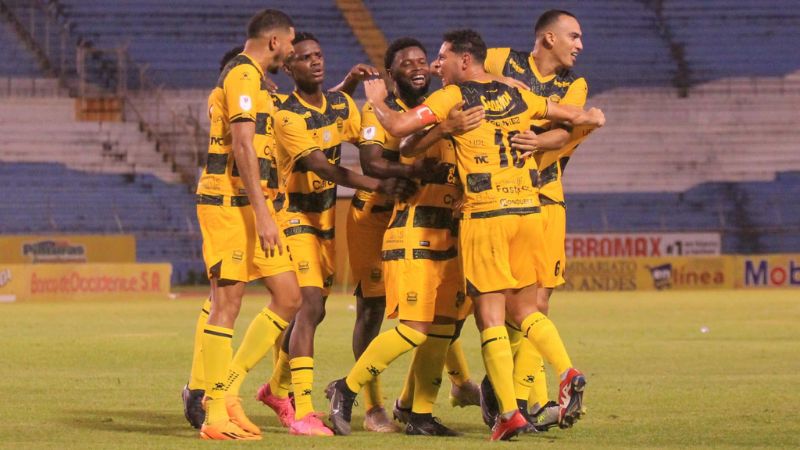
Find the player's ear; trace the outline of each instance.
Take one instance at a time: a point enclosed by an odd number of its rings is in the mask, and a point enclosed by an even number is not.
[[[547,48],[551,48],[554,46],[555,40],[555,35],[556,34],[551,31],[547,31],[544,35],[544,39],[543,40]]]
[[[279,47],[279,43],[277,35],[273,34],[269,36],[268,45],[269,49],[271,52],[275,52],[278,48]]]

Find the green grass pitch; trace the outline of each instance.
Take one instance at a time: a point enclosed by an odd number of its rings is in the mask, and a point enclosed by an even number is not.
[[[519,437],[515,443],[495,443],[504,448],[707,448],[800,447],[800,393],[800,295],[791,291],[735,291],[727,292],[685,292],[569,294],[555,293],[551,313],[576,365],[587,374],[586,416],[575,428]],[[143,300],[132,302],[87,302],[17,303],[0,305],[0,399],[0,448],[131,448],[272,448],[459,449],[486,448],[489,434],[476,407],[453,409],[446,400],[450,382],[445,381],[435,413],[444,423],[466,433],[461,438],[429,438],[371,434],[360,431],[364,407],[355,407],[354,433],[351,437],[307,438],[289,436],[270,411],[252,399],[256,388],[271,371],[271,356],[257,366],[244,384],[245,408],[265,432],[262,442],[224,443],[202,442],[183,419],[179,393],[188,376],[194,323],[203,298],[195,291],[180,295],[177,300]],[[351,296],[336,295],[329,300],[328,315],[317,335],[315,402],[319,410],[328,410],[322,391],[327,382],[346,373],[353,361],[350,341],[354,315]],[[410,358],[404,356],[383,374],[385,401],[390,406],[398,392]],[[483,376],[477,334],[471,318],[462,337],[475,380]],[[236,330],[238,343],[251,317],[265,302],[262,287],[250,287]],[[556,390],[551,376],[551,395]]]

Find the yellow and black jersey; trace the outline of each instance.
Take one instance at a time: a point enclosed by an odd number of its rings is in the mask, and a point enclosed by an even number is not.
[[[240,177],[232,152],[231,122],[250,121],[255,123],[255,134],[253,145],[259,164],[260,181],[266,197],[275,202],[276,209],[280,209],[279,205],[280,199],[277,167],[274,160],[275,138],[273,128],[274,103],[265,83],[264,74],[259,64],[246,54],[242,53],[235,57],[226,65],[208,99],[208,112],[210,120],[210,138],[206,165],[199,181],[197,190],[198,201],[204,204],[215,204],[229,206],[241,206],[249,203],[244,185]]]
[[[462,194],[456,168],[456,156],[454,140],[445,139],[440,141],[415,158],[401,158],[401,162],[411,165],[416,159],[435,158],[447,169],[438,173],[436,178],[427,181],[415,180],[420,186],[418,191],[404,202],[397,202],[386,232],[382,249],[384,260],[403,259],[422,259],[445,260],[457,256],[457,221],[454,216],[454,208]]]
[[[509,48],[490,48],[485,61],[485,70],[495,75],[513,78],[527,84],[533,93],[560,104],[571,105],[583,108],[588,94],[588,87],[585,79],[568,70],[544,77],[540,74],[534,62],[533,55],[529,52],[516,51]],[[540,194],[558,202],[564,202],[564,197],[561,176],[571,155],[588,134],[588,128],[574,129],[564,125],[558,125],[570,131],[571,136],[568,143],[559,150],[538,153],[534,156],[540,171]],[[538,134],[550,130],[554,125],[548,120],[537,120],[533,122],[532,130]]]
[[[382,157],[387,160],[397,162],[401,158],[399,149],[401,139],[387,133],[376,117],[371,103],[366,102],[362,110],[361,121],[361,132],[358,145],[379,145],[382,149]],[[393,207],[393,199],[382,194],[358,190],[354,197],[353,202],[363,206],[359,209],[363,209],[370,204],[372,212],[391,211]],[[409,109],[402,100],[391,92],[384,101],[392,109],[399,112],[404,112]]]
[[[341,157],[341,142],[356,142],[359,136],[360,114],[353,100],[346,94],[338,92],[325,92],[322,106],[318,108],[307,103],[295,92],[282,103],[275,115],[275,124],[277,144],[276,159],[279,169],[279,179],[288,201],[283,218],[287,235],[294,233],[311,233],[323,238],[332,238],[334,233],[336,193],[336,185],[321,178],[304,166],[302,159],[312,152],[318,150],[324,152],[330,163],[338,165]]]
[[[524,90],[520,90],[496,81],[481,82],[470,81],[447,86],[435,92],[422,103],[433,112],[438,121],[443,121],[454,106],[463,100],[465,109],[479,105],[485,108],[485,120],[478,128],[454,137],[458,173],[465,195],[463,209],[464,217],[481,218],[509,214],[526,214],[538,211],[539,202],[537,184],[538,176],[535,163],[532,159],[522,160],[515,149],[510,147],[509,140],[516,134],[531,127],[532,120],[545,117],[547,113],[546,99]]]

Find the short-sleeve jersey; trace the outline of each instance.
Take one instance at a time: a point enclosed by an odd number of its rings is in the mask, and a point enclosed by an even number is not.
[[[382,148],[382,158],[395,162],[399,161],[400,157],[399,147],[402,140],[386,132],[375,115],[373,107],[369,102],[366,102],[362,110],[361,121],[361,132],[359,140],[359,146],[374,144]],[[356,197],[364,202],[391,208],[395,200],[382,194],[359,190],[356,193]],[[402,100],[393,93],[390,93],[385,100],[388,107],[399,112],[403,112],[409,109]]]
[[[274,201],[278,196],[278,173],[274,158],[275,140],[273,126],[274,105],[272,97],[266,87],[263,71],[258,63],[242,52],[235,57],[226,65],[208,99],[208,112],[210,120],[210,137],[206,165],[198,182],[197,194],[216,197],[223,196],[239,197],[239,203],[246,201],[246,192],[232,153],[232,143],[231,124],[235,122],[248,121],[255,123],[255,135],[253,141],[253,147],[258,158],[260,183],[266,197]]]
[[[522,214],[532,212],[539,206],[536,163],[531,159],[521,160],[517,151],[510,147],[509,140],[516,134],[530,128],[534,119],[544,118],[547,113],[546,99],[525,90],[521,90],[495,81],[484,82],[471,81],[447,86],[433,93],[422,103],[434,113],[438,121],[443,121],[452,107],[464,100],[464,109],[479,105],[484,106],[485,120],[475,129],[453,137],[455,144],[457,169],[465,194],[463,209],[465,217],[479,218],[507,214]]]
[[[327,92],[323,94],[323,105],[318,108],[307,103],[295,92],[282,103],[275,115],[275,124],[277,144],[276,159],[279,169],[280,184],[286,193],[288,202],[283,216],[287,226],[299,230],[304,230],[327,238],[332,237],[335,223],[336,184],[322,179],[303,165],[303,158],[312,152],[318,150],[324,153],[331,164],[339,165],[341,154],[341,142],[356,142],[359,136],[360,124],[360,114],[354,101],[347,94],[338,92]]]
[[[388,252],[404,250],[406,256],[411,252],[426,252],[432,255],[431,259],[455,257],[457,244],[457,222],[454,216],[454,208],[461,196],[461,189],[456,168],[455,142],[451,139],[442,139],[414,158],[400,157],[401,163],[412,164],[416,159],[435,158],[445,170],[438,172],[436,177],[427,181],[415,180],[419,185],[418,191],[404,202],[396,202],[392,219],[388,226],[389,230],[403,226],[407,231],[399,235],[404,239],[391,240],[391,234],[387,234],[390,238],[384,238],[383,252]]]
[[[533,93],[546,98],[555,103],[584,107],[588,93],[588,87],[585,79],[568,70],[544,77],[539,73],[531,53],[518,51],[507,48],[489,48],[485,62],[485,70],[495,75],[513,78],[527,84]],[[564,197],[561,176],[571,155],[588,134],[584,129],[571,134],[569,142],[559,150],[536,153],[535,157],[540,171],[541,194],[555,201],[563,201]],[[549,120],[538,120],[533,123],[532,131],[541,133],[552,129],[553,125]]]

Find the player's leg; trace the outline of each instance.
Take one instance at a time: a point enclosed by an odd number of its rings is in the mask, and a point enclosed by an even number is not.
[[[291,261],[288,256],[288,248],[283,255],[275,255],[260,265],[262,273],[272,273],[262,278],[272,298],[270,304],[261,310],[250,323],[243,340],[235,354],[229,368],[228,379],[231,380],[226,399],[226,405],[232,421],[247,431],[260,435],[260,429],[247,417],[242,408],[239,390],[248,373],[266,354],[274,345],[294,316],[301,303],[300,291]]]
[[[509,244],[518,227],[516,216],[502,216],[488,219],[462,219],[460,234],[462,265],[467,286],[467,294],[473,298],[475,317],[481,339],[481,350],[487,375],[493,386],[499,405],[499,415],[493,428],[491,440],[507,440],[519,433],[527,423],[517,409],[513,386],[513,357],[505,325],[505,292],[517,282],[511,273]]]
[[[351,432],[350,423],[353,403],[356,395],[366,383],[378,375],[399,356],[416,348],[426,341],[435,310],[435,287],[419,275],[424,272],[425,265],[421,260],[406,259],[400,255],[397,260],[384,261],[384,270],[387,282],[387,311],[399,311],[401,321],[397,326],[378,335],[359,358],[345,378],[330,383],[328,387],[330,402],[330,419],[336,434],[347,435]],[[421,320],[414,314],[409,316],[412,320],[404,320],[412,304],[425,311]]]
[[[205,411],[202,405],[202,400],[205,393],[205,379],[203,367],[202,350],[202,343],[203,331],[207,321],[211,306],[211,295],[202,304],[201,310],[197,318],[194,339],[192,362],[189,381],[182,390],[182,398],[185,417],[192,427],[199,429],[204,421],[205,417]]]
[[[355,293],[356,299],[356,321],[354,326],[352,346],[355,359],[358,359],[369,344],[379,333],[385,311],[385,292],[381,263],[381,249],[384,231],[389,220],[389,212],[374,212],[351,205],[347,219],[347,241],[350,266],[356,285]],[[389,419],[383,404],[380,377],[376,377],[364,386],[364,402],[365,412],[364,427],[367,431],[384,432],[396,432],[399,428]]]
[[[248,227],[248,218],[253,216],[250,207],[220,207],[208,205],[198,205],[197,212],[203,239],[203,254],[211,285],[212,293],[210,314],[203,329],[202,344],[203,370],[206,384],[205,395],[206,416],[199,435],[206,439],[260,439],[260,436],[251,434],[230,421],[225,404],[225,397],[229,384],[227,373],[232,357],[232,342],[234,324],[239,312],[246,283],[249,279],[248,264],[253,257],[254,227]]]

